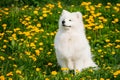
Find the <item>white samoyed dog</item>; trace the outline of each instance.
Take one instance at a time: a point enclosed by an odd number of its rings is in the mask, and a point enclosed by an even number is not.
[[[57,33],[56,34],[55,38],[54,43],[56,54],[57,60],[59,65],[63,68],[67,68],[71,70],[74,70],[76,73],[76,69],[77,71],[81,71],[86,68],[91,67],[97,67],[97,65],[93,62],[91,53],[89,44],[87,39],[86,38],[84,27],[83,21],[82,18],[82,14],[79,12],[72,12],[72,13],[65,10],[63,10],[59,20],[59,28]]]

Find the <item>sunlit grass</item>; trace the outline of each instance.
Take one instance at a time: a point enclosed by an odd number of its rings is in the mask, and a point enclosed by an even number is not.
[[[61,2],[57,2],[53,4],[50,3],[43,6],[34,7],[30,6],[27,5],[19,8],[18,7],[6,8],[1,8],[0,11],[0,80],[119,80],[120,78],[120,14],[119,16],[120,10],[120,3],[115,4],[117,5],[112,5],[112,4],[108,2],[105,6],[100,3],[95,5],[94,5],[90,2],[83,2],[79,5],[64,6]],[[66,9],[70,11],[81,11],[83,14],[83,18],[86,30],[87,37],[89,41],[91,46],[91,50],[94,55],[93,59],[99,67],[99,69],[98,70],[94,70],[90,68],[83,71],[76,75],[72,72],[68,74],[61,72],[67,69],[60,69],[60,68],[57,63],[55,54],[53,41],[58,27],[58,22],[60,14],[63,9]]]

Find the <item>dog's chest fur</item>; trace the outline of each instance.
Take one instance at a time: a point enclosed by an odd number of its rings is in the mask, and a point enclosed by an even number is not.
[[[78,53],[76,52],[80,50],[80,44],[83,44],[80,42],[82,42],[80,37],[81,36],[77,34],[79,33],[74,33],[70,31],[66,32],[65,32],[59,35],[58,40],[59,43],[61,43],[57,45],[57,48],[60,52],[59,56],[60,54],[63,58],[72,57],[72,58],[76,57],[75,54]],[[61,51],[62,51],[62,52],[61,53]]]

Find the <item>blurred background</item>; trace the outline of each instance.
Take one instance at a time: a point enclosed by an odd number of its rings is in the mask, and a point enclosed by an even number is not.
[[[0,7],[5,7],[18,6],[18,7],[21,6],[26,5],[33,6],[37,6],[42,5],[48,3],[54,3],[58,1],[61,1],[63,4],[68,5],[73,5],[71,4],[77,5],[78,3],[78,6],[81,2],[85,1],[89,1],[93,3],[91,4],[103,3],[101,4],[106,5],[108,1],[109,2],[113,4],[117,4],[116,3],[120,2],[120,0],[63,0],[65,1],[59,0],[0,0]]]

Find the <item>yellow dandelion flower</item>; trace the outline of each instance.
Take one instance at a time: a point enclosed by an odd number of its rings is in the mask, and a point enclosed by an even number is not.
[[[11,78],[7,79],[10,80],[14,80]]]
[[[103,50],[99,49],[98,52],[101,53],[102,51]]]
[[[8,8],[4,8],[4,10],[8,11],[10,9]]]
[[[76,74],[80,72],[79,70],[75,70],[75,72]]]
[[[65,77],[65,80],[69,80],[69,78]]]
[[[71,5],[71,7],[74,7],[76,5]]]
[[[51,64],[49,61],[48,66],[52,66],[52,62]]]
[[[47,13],[51,11],[49,11],[42,11],[42,13]]]
[[[37,60],[35,56],[33,55],[28,57],[30,58],[34,61],[36,61]]]
[[[35,50],[36,55],[39,56],[40,54],[40,50]]]
[[[95,9],[95,7],[94,6],[90,6],[90,9],[94,11]]]
[[[86,19],[88,15],[83,15],[82,17],[85,19],[85,17]]]
[[[41,47],[38,49],[41,51],[43,51],[43,48]]]
[[[16,34],[12,34],[12,37],[16,37]]]
[[[85,5],[86,11],[90,11],[90,9],[87,5],[86,7]]]
[[[117,12],[120,10],[119,7],[113,7],[113,9]]]
[[[86,6],[90,5],[92,3],[90,2],[82,2],[81,5]]]
[[[48,55],[52,54],[50,53],[52,52],[47,52]]]
[[[5,75],[7,76],[13,76],[13,72],[10,72]]]
[[[99,13],[96,14],[96,16],[99,16],[103,14],[99,12]]]
[[[34,14],[38,15],[38,11],[33,11]]]
[[[13,64],[13,67],[17,68],[17,65],[15,64]]]
[[[38,22],[37,27],[41,27],[41,24],[39,23]]]
[[[88,36],[87,39],[90,40],[91,38],[91,36]]]
[[[51,15],[54,13],[50,12],[48,13]]]
[[[51,44],[51,46],[54,46],[54,44]]]
[[[95,26],[93,30],[98,30],[99,28],[99,26]]]
[[[40,16],[39,19],[42,20],[43,18],[44,17]]]
[[[93,72],[93,69],[89,69],[89,72]]]
[[[118,77],[114,75],[114,78]]]
[[[8,37],[9,40],[13,42],[12,40],[14,39],[12,37]]]
[[[51,80],[49,78],[45,78],[45,80]]]
[[[114,56],[115,52],[114,51],[111,52]]]
[[[112,21],[112,23],[117,23],[114,21]]]
[[[4,14],[8,15],[10,13],[8,12],[4,12]]]
[[[6,24],[2,24],[2,27],[6,27],[8,25]]]
[[[16,70],[16,74],[21,74],[22,72],[20,70]]]
[[[26,8],[21,8],[22,11],[26,10],[24,9]]]
[[[54,36],[54,32],[51,32],[50,35],[53,36]]]
[[[58,8],[62,8],[61,2],[59,0],[58,3]]]
[[[103,19],[103,22],[107,22],[107,19]]]
[[[98,19],[103,20],[105,18],[101,16],[99,17],[98,18]]]
[[[109,2],[107,2],[107,5],[111,6],[112,4]]]
[[[106,39],[105,42],[109,43],[111,41],[108,39]]]
[[[40,29],[40,32],[44,32],[44,29]]]
[[[35,10],[40,10],[40,7],[36,7]]]
[[[53,76],[57,75],[57,72],[56,71],[52,71],[51,74],[51,75],[55,75]]]
[[[120,41],[120,40],[115,40],[115,42],[119,43]]]
[[[28,21],[22,21],[21,23],[25,25],[27,22]]]
[[[27,55],[30,55],[32,53],[28,51],[25,51],[26,56]]]
[[[100,80],[106,80],[104,78],[100,78]]]
[[[2,24],[3,29],[5,30],[7,26],[7,24]]]
[[[115,48],[120,48],[120,45],[116,45]]]
[[[113,75],[116,76],[120,74],[120,70],[119,70],[115,72],[114,71]]]
[[[28,8],[30,6],[26,5],[25,4],[24,8]]]
[[[15,60],[15,58],[10,59],[13,60]]]
[[[119,19],[117,18],[114,19],[115,22],[119,22]]]
[[[112,43],[108,43],[108,46],[113,46],[113,44]]]
[[[7,40],[2,40],[6,43],[10,41]]]
[[[5,80],[5,78],[2,74],[0,77],[0,80]]]
[[[105,6],[105,8],[109,9],[111,7],[109,6]]]
[[[105,55],[101,55],[99,56],[103,58],[104,56]]]
[[[8,31],[8,30],[5,32],[9,33],[13,33],[13,31]]]
[[[113,18],[115,15],[116,14],[112,14]]]
[[[35,43],[31,42],[30,45],[31,47],[35,47],[36,46]]]
[[[120,7],[120,3],[115,4],[119,7]]]
[[[10,56],[8,56],[8,59],[12,59],[12,57]]]
[[[48,36],[51,34],[47,33],[45,34]]]
[[[70,69],[67,68],[61,68],[62,71],[66,71]]]
[[[28,17],[25,18],[26,21],[30,21],[30,18]]]
[[[6,48],[8,47],[5,45],[3,45],[4,50]]]
[[[12,38],[15,40],[17,40],[15,32],[13,35],[12,33]]]
[[[42,46],[43,46],[43,42],[40,42],[39,45]]]
[[[33,30],[30,31],[34,31],[38,33],[39,32],[40,32],[39,28],[35,27],[34,26]],[[32,36],[34,36],[34,33],[31,33]]]
[[[101,3],[97,3],[99,4],[95,6],[99,8],[103,5]]]
[[[44,7],[43,6],[42,10],[45,11],[48,9]]]
[[[15,32],[19,31],[21,29],[19,28],[15,28],[14,31]]]
[[[2,56],[0,56],[0,60],[4,61],[6,59]]]
[[[45,13],[41,16],[46,17],[47,17],[47,14]]]
[[[36,70],[38,73],[40,70],[40,68],[37,67]]]

